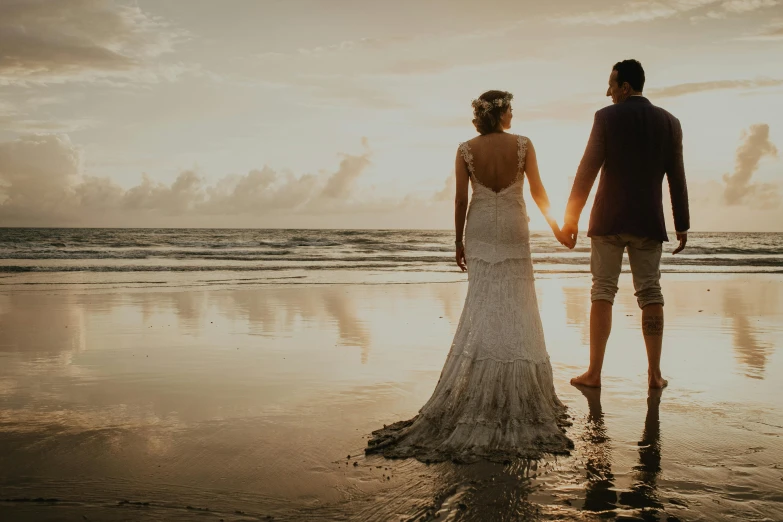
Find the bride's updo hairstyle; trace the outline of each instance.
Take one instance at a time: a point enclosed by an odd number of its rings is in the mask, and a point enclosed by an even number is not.
[[[513,98],[512,94],[506,91],[495,90],[491,90],[484,93],[477,99],[472,101],[472,105],[474,113],[474,118],[472,122],[479,133],[483,135],[498,131],[502,114],[510,108],[510,103]]]

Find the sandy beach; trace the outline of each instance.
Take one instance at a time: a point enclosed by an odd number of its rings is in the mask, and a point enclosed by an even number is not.
[[[645,356],[630,278],[624,274],[615,310],[602,391],[582,392],[567,383],[587,365],[588,349],[589,277],[582,274],[539,275],[538,295],[559,396],[568,405],[574,425],[568,431],[576,446],[572,455],[539,461],[465,466],[365,458],[363,451],[372,429],[413,416],[432,392],[451,342],[467,288],[466,282],[387,284],[279,284],[161,285],[148,282],[105,284],[48,284],[37,275],[4,275],[0,289],[0,520],[431,520],[514,520],[783,521],[783,358],[783,276],[768,274],[665,274],[663,284],[667,300],[663,366],[670,388],[648,397]]]

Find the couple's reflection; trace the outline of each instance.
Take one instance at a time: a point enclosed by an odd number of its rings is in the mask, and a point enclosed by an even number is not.
[[[584,439],[587,444],[588,454],[585,466],[587,479],[584,508],[591,511],[604,512],[616,509],[618,505],[645,510],[640,514],[644,519],[648,514],[652,520],[657,520],[655,510],[663,507],[658,497],[657,486],[658,477],[661,471],[660,423],[659,412],[662,390],[658,389],[650,389],[648,393],[647,412],[641,439],[638,443],[639,451],[638,463],[634,468],[634,482],[628,491],[616,492],[612,470],[611,447],[604,421],[604,415],[601,404],[601,388],[578,387],[587,400],[589,410]]]
[[[601,389],[595,388],[577,387],[583,394],[587,400],[588,406],[588,415],[583,438],[586,444],[587,458],[585,464],[587,482],[586,487],[584,509],[598,512],[609,511],[616,508],[617,500],[617,494],[614,488],[614,477],[611,470],[611,448],[604,421],[604,416],[600,399]]]

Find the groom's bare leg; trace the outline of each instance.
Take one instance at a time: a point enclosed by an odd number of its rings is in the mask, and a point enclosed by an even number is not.
[[[571,380],[571,384],[592,387],[601,387],[601,374],[607,343],[611,332],[612,320],[612,302],[601,300],[592,301],[590,320],[590,360],[587,372]]]
[[[663,297],[660,285],[660,261],[662,250],[661,241],[649,238],[635,237],[629,241],[628,252],[637,300],[642,311],[642,329],[648,357],[648,387],[658,389],[667,386],[667,381],[662,378],[660,365],[664,325]]]
[[[611,331],[613,302],[618,289],[617,285],[621,271],[623,252],[625,248],[625,240],[619,236],[593,236],[591,240],[591,270],[592,276],[590,326],[590,360],[587,372],[571,380],[571,384],[593,387],[601,387],[601,374],[607,342]]]
[[[649,304],[642,309],[642,328],[647,352],[648,362],[648,383],[650,388],[663,388],[669,383],[662,376],[660,366],[664,325],[664,316],[663,305],[659,304]]]

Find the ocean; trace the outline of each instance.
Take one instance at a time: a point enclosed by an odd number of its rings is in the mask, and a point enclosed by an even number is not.
[[[299,230],[277,229],[124,229],[0,228],[0,273],[11,274],[36,273],[82,273],[81,281],[90,280],[89,274],[123,273],[128,274],[173,272],[182,273],[220,273],[227,277],[243,272],[253,273],[256,281],[326,281],[338,278],[337,274],[352,274],[352,278],[403,281],[438,281],[461,275],[453,260],[453,230]],[[738,273],[759,272],[783,273],[783,233],[706,233],[692,232],[685,252],[676,256],[669,255],[677,243],[672,241],[664,245],[662,272]],[[533,232],[530,237],[536,273],[589,273],[589,239],[583,236],[574,250],[563,248],[548,232]]]

